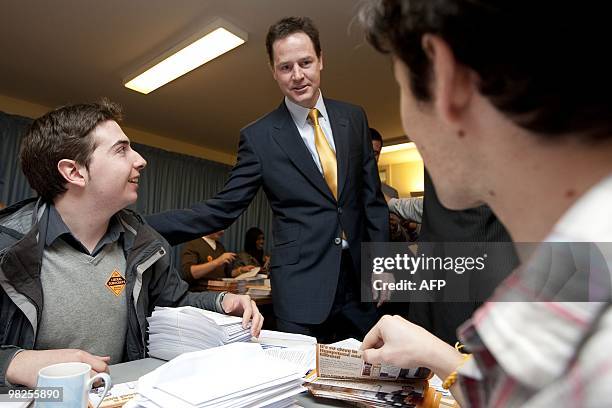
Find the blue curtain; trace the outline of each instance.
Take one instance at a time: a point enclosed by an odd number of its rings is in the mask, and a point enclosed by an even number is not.
[[[0,112],[0,201],[6,204],[11,204],[32,196],[36,194],[30,187],[26,179],[19,166],[19,150],[21,138],[31,123],[32,119]]]
[[[134,143],[133,147],[146,159],[148,164],[140,179],[139,197],[134,209],[145,215],[169,209],[188,207],[192,204],[209,198],[222,189],[229,175],[230,166],[186,155],[174,153],[148,146]],[[0,201],[11,204],[35,195],[22,172],[18,161],[20,141],[33,119],[0,113]],[[223,242],[227,250],[238,252],[243,249],[244,236],[248,228],[256,226],[263,230],[266,238],[266,249],[270,251],[272,214],[265,195],[260,191],[244,214],[226,231]],[[179,256],[180,247],[173,249],[174,265],[180,264]]]

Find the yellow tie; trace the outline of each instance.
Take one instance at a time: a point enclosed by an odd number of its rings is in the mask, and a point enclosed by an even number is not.
[[[322,166],[324,178],[334,197],[337,199],[337,164],[335,152],[332,149],[319,123],[318,118],[319,112],[316,108],[312,108],[309,113],[308,116],[314,129],[315,141],[315,146]]]

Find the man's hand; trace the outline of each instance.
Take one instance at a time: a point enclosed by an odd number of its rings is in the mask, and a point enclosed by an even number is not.
[[[432,363],[427,357],[438,354],[429,350],[438,346],[441,341],[423,328],[408,321],[399,316],[384,315],[365,337],[361,347],[363,351],[363,358],[366,362],[374,364],[385,363],[404,368],[423,366],[431,367]]]
[[[239,275],[250,271],[256,267],[253,265],[246,265],[238,268]]]
[[[102,357],[93,355],[87,352],[76,349],[59,349],[55,350],[24,350],[15,355],[6,372],[6,378],[11,384],[18,385],[23,385],[33,389],[37,383],[38,370],[53,364],[68,362],[81,362],[89,364],[95,373],[108,372],[108,364],[110,360],[109,356]]]
[[[232,263],[235,259],[236,258],[236,254],[231,252],[225,252],[217,258],[215,260],[216,264],[220,266],[226,264]]]
[[[363,360],[372,364],[385,363],[401,368],[424,367],[430,368],[438,377],[445,378],[465,361],[465,357],[457,350],[423,328],[408,321],[399,316],[384,315],[365,337],[361,346]],[[453,396],[462,407],[465,400],[458,385],[454,385],[451,389]]]
[[[378,300],[377,307],[381,307],[385,302],[390,300],[391,296],[391,292],[386,285],[383,290],[376,290],[373,284],[374,280],[382,280],[383,284],[394,283],[395,279],[393,273],[386,272],[379,274],[372,274],[372,292],[373,300]]]
[[[244,273],[251,271],[251,270],[256,267],[252,265],[247,265],[238,267],[232,269],[231,277],[237,277]]]
[[[264,320],[255,303],[248,295],[239,295],[227,293],[223,299],[222,306],[225,313],[237,316],[242,316],[242,327],[246,329],[248,327],[249,321],[252,320],[251,325],[251,335],[258,338]]]
[[[263,266],[262,267],[262,272],[268,273],[267,272],[269,271],[270,267],[270,260],[271,260],[270,256],[265,255],[263,258],[264,262]]]

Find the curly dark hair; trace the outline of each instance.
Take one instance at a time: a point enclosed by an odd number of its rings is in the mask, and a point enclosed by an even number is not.
[[[270,26],[266,38],[266,48],[270,64],[273,65],[274,56],[273,53],[273,45],[275,41],[285,38],[294,33],[303,32],[310,38],[313,44],[317,57],[321,57],[321,49],[318,30],[311,19],[307,17],[287,17],[282,19]]]
[[[260,235],[264,235],[263,231],[256,227],[250,227],[245,234],[244,247],[245,252],[249,254],[258,261],[261,266],[265,265],[264,264],[264,260],[263,258],[264,254],[263,250],[257,249],[256,242]]]
[[[21,167],[32,188],[47,202],[51,202],[59,195],[66,191],[66,181],[59,172],[57,168],[58,162],[63,159],[72,159],[88,168],[96,145],[91,133],[98,124],[110,120],[120,122],[122,117],[120,106],[107,100],[103,100],[98,103],[67,105],[56,109],[35,120],[22,140],[20,152]]]
[[[362,7],[360,16],[368,41],[381,52],[390,52],[405,63],[409,69],[409,81],[415,97],[422,101],[431,101],[432,66],[422,46],[422,35],[429,33],[440,36],[449,44],[457,61],[478,73],[480,91],[499,110],[520,126],[549,138],[561,135],[577,133],[589,140],[611,139],[612,105],[609,98],[612,87],[611,63],[601,53],[608,49],[604,5],[600,3],[555,2],[541,1],[528,2],[503,0],[372,0]]]

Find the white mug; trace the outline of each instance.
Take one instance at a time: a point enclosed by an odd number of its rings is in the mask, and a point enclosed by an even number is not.
[[[86,408],[88,404],[89,393],[94,382],[99,379],[104,380],[104,389],[100,403],[111,388],[111,380],[109,375],[105,373],[99,373],[90,378],[91,365],[78,362],[71,362],[69,363],[61,363],[48,366],[39,370],[38,377],[37,388],[44,387],[59,387],[63,388],[62,402],[58,402],[36,401],[35,408],[53,408],[57,407],[70,408]]]

